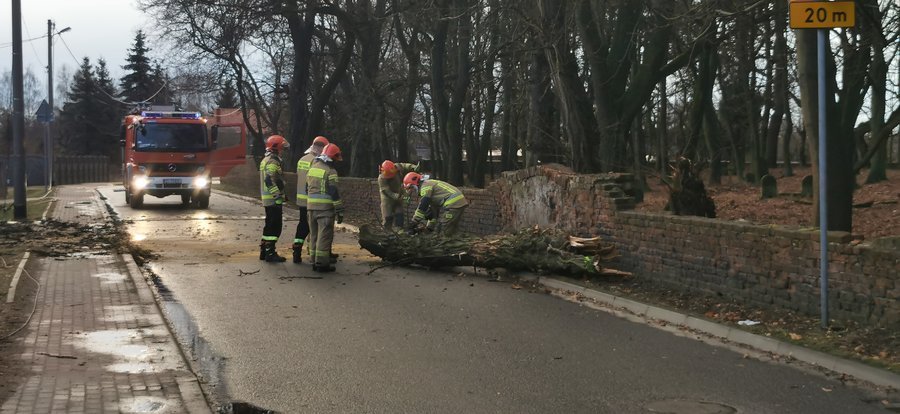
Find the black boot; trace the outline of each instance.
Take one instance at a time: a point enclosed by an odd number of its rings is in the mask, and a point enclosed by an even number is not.
[[[259,246],[260,248],[259,256],[259,260],[265,260],[266,256],[266,243],[263,241],[261,241]]]
[[[302,244],[297,244],[295,243],[292,248],[292,259],[293,263],[298,263],[296,264],[302,263]]]
[[[287,261],[286,259],[278,254],[275,247],[275,242],[267,242],[266,248],[266,252],[265,261],[268,262],[273,262],[278,263]]]

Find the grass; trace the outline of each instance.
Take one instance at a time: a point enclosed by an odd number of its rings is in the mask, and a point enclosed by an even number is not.
[[[30,187],[26,189],[26,198],[33,198],[34,200],[26,201],[26,208],[27,220],[37,220],[41,218],[45,210],[52,200],[49,196],[42,199],[36,199],[47,193],[43,187]],[[2,200],[2,204],[0,204],[0,222],[14,220],[14,192],[12,188],[8,188],[7,198]]]

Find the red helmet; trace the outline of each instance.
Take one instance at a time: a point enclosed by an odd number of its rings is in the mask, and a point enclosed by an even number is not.
[[[413,187],[413,186],[417,187],[421,184],[423,177],[421,174],[414,172],[410,172],[404,177],[403,182],[403,186],[407,188]]]
[[[328,139],[323,136],[316,136],[310,146],[305,152],[307,154],[311,153],[317,156],[322,154],[323,148],[329,144]]]
[[[385,160],[379,167],[379,171],[383,178],[389,179],[395,177],[398,172],[397,166],[393,162],[389,160]]]
[[[340,148],[336,144],[328,143],[323,150],[322,154],[335,161],[342,161],[342,156]]]
[[[266,141],[266,150],[272,151],[280,153],[283,149],[291,147],[287,141],[283,136],[277,135],[271,135]]]

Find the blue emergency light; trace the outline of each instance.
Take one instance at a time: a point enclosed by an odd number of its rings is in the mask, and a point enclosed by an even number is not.
[[[141,116],[145,118],[165,118],[188,119],[201,119],[201,113],[197,112],[158,112],[142,111]]]

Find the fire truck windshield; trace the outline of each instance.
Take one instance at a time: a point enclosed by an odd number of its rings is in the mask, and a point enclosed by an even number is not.
[[[153,122],[139,125],[135,135],[135,151],[182,152],[196,152],[209,150],[205,125],[199,124],[165,124]]]

